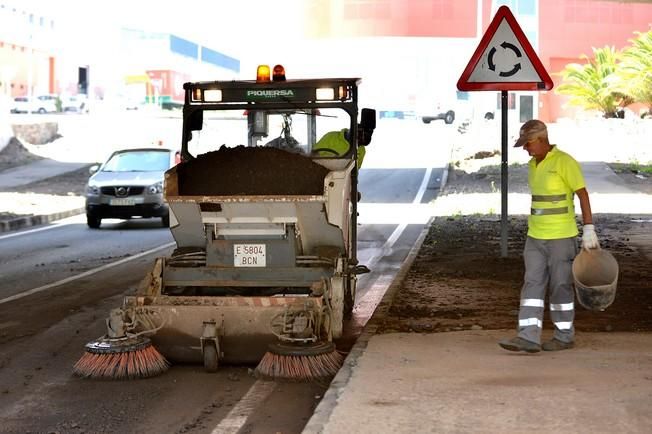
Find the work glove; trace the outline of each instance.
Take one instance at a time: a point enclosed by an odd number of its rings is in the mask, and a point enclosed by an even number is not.
[[[587,224],[583,226],[582,244],[582,248],[588,251],[588,250],[592,249],[599,248],[599,244],[595,229],[593,224]]]

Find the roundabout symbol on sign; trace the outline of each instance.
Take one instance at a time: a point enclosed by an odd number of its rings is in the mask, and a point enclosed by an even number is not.
[[[498,76],[505,77],[509,77],[515,75],[521,68],[521,63],[519,62],[514,65],[512,69],[508,71],[500,71]],[[499,45],[505,50],[509,49],[515,53],[516,57],[521,58],[522,55],[519,49],[514,45],[505,41],[504,41]],[[492,47],[488,55],[488,65],[490,70],[495,72],[496,68],[494,60],[494,57],[497,51],[496,47]]]
[[[529,41],[508,7],[501,6],[492,20],[457,83],[458,90],[465,91],[515,90],[524,91],[534,91],[549,90],[553,88],[553,82]]]

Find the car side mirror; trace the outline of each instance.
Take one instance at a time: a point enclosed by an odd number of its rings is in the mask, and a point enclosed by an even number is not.
[[[92,175],[98,171],[100,166],[101,165],[96,164],[89,167],[89,174]]]

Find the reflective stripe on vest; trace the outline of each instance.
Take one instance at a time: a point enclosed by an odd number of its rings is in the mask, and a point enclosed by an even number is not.
[[[556,195],[532,195],[532,201],[535,202],[555,202],[562,201],[566,199],[566,194],[560,194]]]
[[[568,213],[568,207],[561,207],[559,208],[549,208],[539,209],[531,208],[531,215],[547,215],[564,214]]]

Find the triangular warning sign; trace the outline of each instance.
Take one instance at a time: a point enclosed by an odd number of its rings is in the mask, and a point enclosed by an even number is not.
[[[469,62],[459,79],[457,85],[458,89],[464,91],[487,90],[550,90],[553,86],[552,80],[510,10],[507,6],[501,6],[487,29]]]

